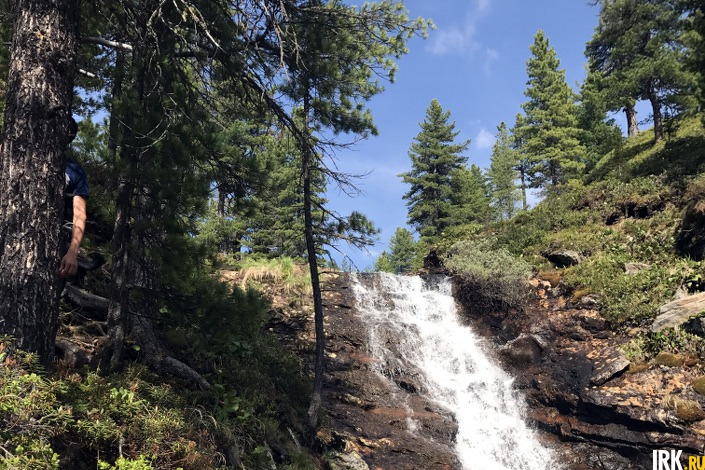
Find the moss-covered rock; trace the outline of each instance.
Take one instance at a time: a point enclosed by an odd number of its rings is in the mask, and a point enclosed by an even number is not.
[[[676,367],[684,365],[685,361],[685,357],[680,355],[667,352],[664,351],[658,354],[654,359],[654,364],[671,367]]]
[[[693,400],[676,398],[674,402],[675,413],[677,418],[687,423],[698,421],[705,419],[705,411],[703,411],[699,403]]]
[[[692,385],[694,391],[701,395],[705,395],[705,376],[702,376],[697,379],[693,381],[691,385]]]

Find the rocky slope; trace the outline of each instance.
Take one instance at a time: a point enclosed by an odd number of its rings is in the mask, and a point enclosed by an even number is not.
[[[497,345],[503,363],[516,376],[516,385],[524,390],[531,409],[529,419],[542,429],[557,437],[564,443],[559,446],[572,468],[651,469],[652,465],[652,450],[670,448],[682,450],[684,454],[701,455],[705,450],[705,414],[702,410],[705,399],[694,390],[693,384],[702,374],[696,358],[663,353],[649,363],[631,364],[621,351],[637,330],[622,334],[611,332],[606,322],[594,308],[590,298],[576,304],[562,294],[560,285],[554,288],[548,281],[533,280],[534,297],[526,311],[477,315],[467,308],[464,313],[469,322]],[[457,298],[464,299],[463,286],[457,286]]]

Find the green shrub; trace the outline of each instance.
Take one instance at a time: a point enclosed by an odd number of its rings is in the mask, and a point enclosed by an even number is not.
[[[528,298],[528,280],[531,274],[531,269],[529,264],[513,255],[505,249],[493,249],[490,241],[482,241],[466,240],[455,243],[444,257],[444,265],[461,279],[461,298],[468,307],[475,310],[505,310],[509,308],[522,308]]]

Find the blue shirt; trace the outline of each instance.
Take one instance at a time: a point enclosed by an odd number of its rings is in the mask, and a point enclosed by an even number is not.
[[[65,172],[66,185],[65,186],[65,197],[70,198],[76,196],[81,196],[85,198],[89,197],[88,181],[84,169],[76,162],[68,160],[66,165]]]

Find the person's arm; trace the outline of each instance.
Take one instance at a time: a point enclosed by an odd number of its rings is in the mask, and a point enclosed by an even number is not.
[[[59,273],[60,277],[67,277],[75,275],[77,271],[78,265],[77,255],[84,234],[86,222],[86,199],[82,196],[73,196],[73,225],[70,244],[67,252],[62,259],[60,264]]]

